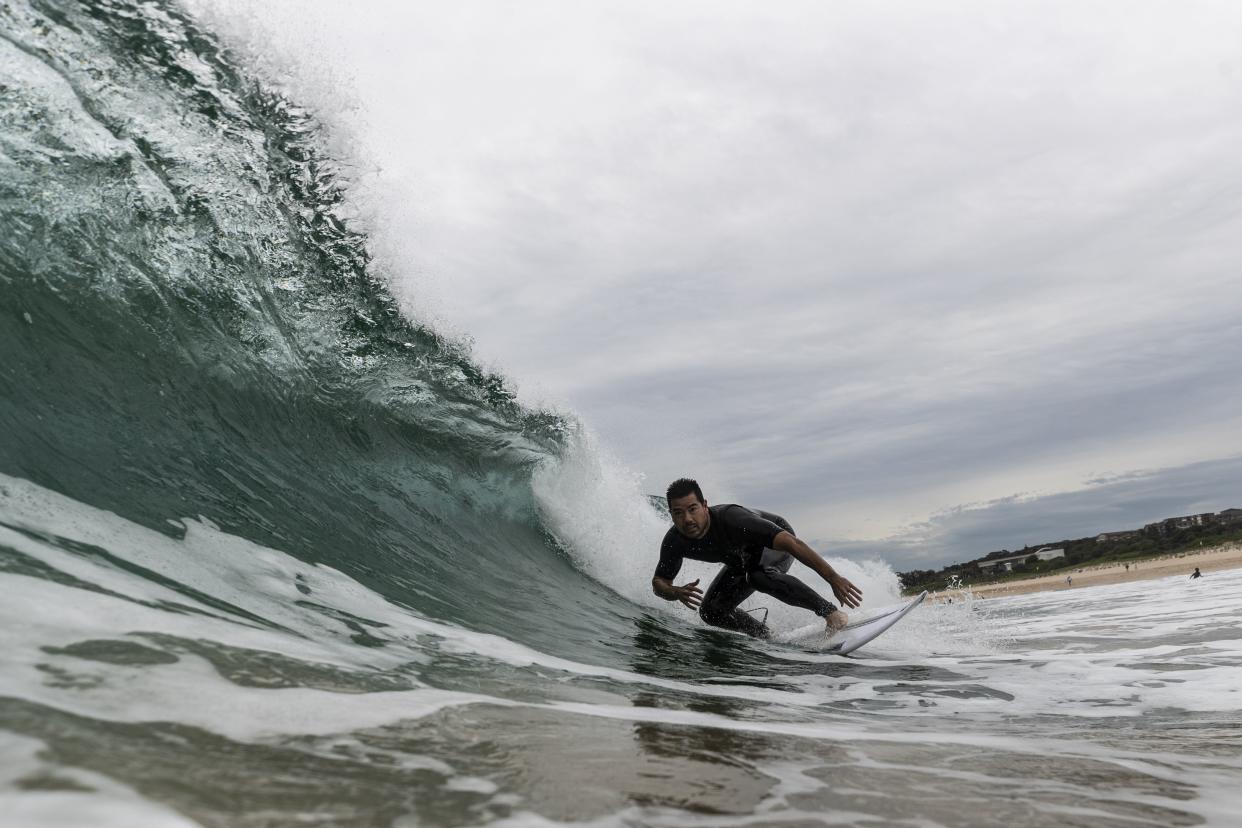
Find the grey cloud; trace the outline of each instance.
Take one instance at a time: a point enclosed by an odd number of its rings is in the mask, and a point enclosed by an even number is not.
[[[759,362],[736,355],[733,362],[694,352],[677,360],[677,369],[650,370],[628,378],[582,379],[581,405],[602,415],[627,400],[656,399],[663,404],[653,418],[677,412],[711,435],[724,456],[747,452],[743,441],[782,437],[786,457],[816,456],[858,468],[891,465],[902,474],[918,470],[923,454],[936,462],[931,471],[975,452],[996,463],[1011,460],[1006,447],[1062,445],[1130,431],[1158,433],[1161,427],[1191,426],[1203,419],[1216,420],[1238,410],[1240,388],[1232,379],[1236,353],[1242,353],[1242,329],[1230,310],[1181,325],[1153,326],[1138,335],[1159,341],[1158,349],[1143,341],[1084,342],[1060,352],[1035,351],[1004,366],[983,364],[961,375],[951,366],[916,363],[914,374],[888,369],[869,383],[864,368],[840,365],[811,377],[774,359]],[[887,444],[893,451],[876,453]]]

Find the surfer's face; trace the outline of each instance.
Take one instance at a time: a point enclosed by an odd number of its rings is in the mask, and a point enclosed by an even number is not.
[[[675,526],[679,533],[689,538],[694,539],[700,538],[706,533],[710,519],[710,515],[705,502],[699,500],[694,493],[669,501],[670,512]]]

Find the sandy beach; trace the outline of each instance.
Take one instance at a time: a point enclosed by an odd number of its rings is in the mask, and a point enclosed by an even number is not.
[[[1045,576],[994,583],[971,584],[966,590],[951,590],[935,593],[928,597],[934,601],[945,601],[961,597],[963,591],[969,591],[977,599],[1052,590],[1076,589],[1126,581],[1160,578],[1180,574],[1189,577],[1196,566],[1206,578],[1214,571],[1242,567],[1242,543],[1231,543],[1198,551],[1189,551],[1125,564],[1117,563],[1090,565]]]

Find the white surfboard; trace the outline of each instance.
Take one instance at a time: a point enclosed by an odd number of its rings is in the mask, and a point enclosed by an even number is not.
[[[852,622],[832,636],[829,640],[829,646],[822,651],[840,654],[848,654],[868,643],[889,629],[923,601],[928,593],[924,590],[921,594],[904,604],[883,609],[868,617]],[[798,629],[777,638],[787,643],[805,643],[818,637],[821,642],[825,627],[821,623]]]
[[[893,626],[925,599],[928,591],[924,591],[906,604],[889,609],[871,617],[849,624],[831,638],[828,652],[847,654],[870,642]]]

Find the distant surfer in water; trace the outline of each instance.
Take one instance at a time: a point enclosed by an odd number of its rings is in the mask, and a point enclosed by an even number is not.
[[[1202,577],[1199,567],[1195,567],[1193,572],[1190,576],[1190,579],[1196,579]]]
[[[767,626],[737,607],[757,590],[790,605],[805,608],[824,618],[830,633],[845,627],[849,616],[798,579],[787,574],[795,558],[816,572],[829,584],[837,600],[849,607],[858,607],[862,597],[861,590],[835,571],[821,556],[794,535],[791,525],[781,516],[730,504],[709,507],[696,481],[684,477],[670,484],[665,495],[674,524],[664,536],[652,584],[655,594],[667,600],[677,600],[690,609],[697,609],[706,623],[760,637],[770,636]],[[686,558],[725,564],[704,593],[695,580],[677,587],[672,583]]]

